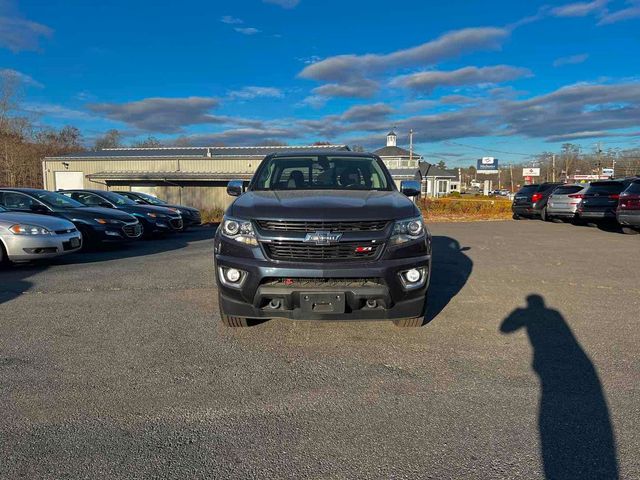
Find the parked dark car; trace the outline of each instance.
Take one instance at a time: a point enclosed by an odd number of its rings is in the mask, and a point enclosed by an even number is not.
[[[624,191],[620,195],[618,206],[616,212],[616,217],[622,228],[625,233],[632,234],[640,233],[640,178],[632,181]]]
[[[55,216],[71,221],[82,234],[84,246],[99,243],[117,243],[140,238],[142,231],[142,226],[136,218],[124,212],[100,207],[91,208],[58,193],[45,190],[20,188],[0,188],[0,205],[11,211],[24,212]]]
[[[141,205],[127,198],[110,191],[94,190],[65,190],[60,193],[87,206],[96,206],[123,211],[137,218],[142,225],[144,237],[148,237],[155,233],[161,233],[181,230],[183,226],[181,215],[177,211],[167,208],[148,205]]]
[[[201,224],[201,215],[199,210],[195,208],[181,205],[170,204],[150,194],[140,192],[124,191],[113,191],[113,192],[126,197],[137,203],[176,209],[181,214],[185,228],[191,226],[196,226]]]
[[[253,319],[284,318],[306,320],[391,320],[400,327],[419,327],[423,322],[431,269],[431,238],[419,210],[409,197],[421,194],[419,181],[402,181],[400,193],[381,159],[375,155],[349,152],[303,152],[269,155],[260,164],[246,193],[241,180],[230,182],[227,192],[238,197],[226,211],[222,225],[217,230],[214,243],[215,272],[218,285],[220,316],[225,325],[233,327],[248,326]]]
[[[576,220],[580,223],[591,223],[616,222],[616,212],[621,193],[629,186],[632,180],[610,180],[608,181],[601,181],[591,182],[589,186],[583,193],[583,198],[577,209],[577,215]]]
[[[545,182],[540,184],[525,185],[515,194],[512,206],[513,218],[517,220],[523,217],[532,218],[540,218],[546,221],[547,210],[546,210],[548,198],[551,193],[554,189],[563,184],[558,182]]]

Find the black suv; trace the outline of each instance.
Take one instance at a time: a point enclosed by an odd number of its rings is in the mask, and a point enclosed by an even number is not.
[[[87,206],[96,206],[113,209],[118,209],[134,216],[139,220],[143,228],[143,236],[148,237],[155,233],[160,233],[181,230],[183,226],[181,215],[174,209],[144,205],[140,205],[133,201],[127,198],[110,191],[94,190],[59,190],[60,193]]]
[[[631,184],[632,180],[622,179],[624,180],[597,181],[591,182],[588,188],[584,191],[582,200],[577,209],[577,219],[578,223],[583,223],[616,222],[616,213],[621,193]]]
[[[0,205],[11,211],[27,212],[55,216],[71,221],[82,234],[85,246],[97,243],[118,243],[139,238],[142,233],[142,227],[136,218],[126,213],[105,208],[90,208],[58,193],[45,190],[21,188],[0,188]]]
[[[129,191],[112,191],[115,193],[126,197],[139,204],[158,206],[175,209],[182,217],[185,229],[190,226],[201,225],[201,214],[199,210],[195,208],[181,205],[170,204],[152,195],[146,193]]]
[[[416,327],[423,323],[431,266],[431,237],[415,204],[407,197],[419,195],[420,183],[413,181],[402,182],[401,194],[380,158],[370,154],[339,152],[334,154],[305,152],[269,155],[262,161],[245,194],[242,181],[231,181],[227,189],[230,195],[239,197],[229,206],[215,237],[215,266],[221,318],[224,324],[235,327],[246,326],[253,320],[275,318],[329,320],[389,319],[399,326]]]
[[[513,218],[517,220],[522,217],[535,218],[540,218],[546,221],[546,208],[548,199],[553,190],[563,184],[559,182],[545,182],[540,184],[525,185],[515,194],[512,206]]]
[[[631,182],[628,186],[620,195],[619,201],[616,212],[616,218],[621,225],[624,233],[633,234],[640,233],[640,178],[638,178],[631,181]]]

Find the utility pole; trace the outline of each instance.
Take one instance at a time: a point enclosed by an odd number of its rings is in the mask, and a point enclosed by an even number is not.
[[[511,188],[511,192],[512,194],[514,190],[513,177],[513,171],[511,163],[509,167],[510,169],[510,178]]]
[[[552,182],[555,182],[555,154],[552,154]]]
[[[410,143],[410,150],[409,148],[410,156],[410,165],[412,164],[413,154],[413,129],[410,129],[409,135]]]

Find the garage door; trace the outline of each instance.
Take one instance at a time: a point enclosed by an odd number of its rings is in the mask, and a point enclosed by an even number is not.
[[[84,177],[83,172],[76,172],[64,171],[62,172],[55,172],[55,190],[81,189],[85,188],[84,187]]]

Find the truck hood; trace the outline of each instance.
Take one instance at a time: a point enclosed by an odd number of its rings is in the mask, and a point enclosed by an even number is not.
[[[278,191],[250,191],[237,198],[227,211],[230,216],[247,219],[329,220],[390,220],[406,218],[419,215],[418,209],[408,197],[396,191],[385,191],[303,190],[291,191],[282,190]]]
[[[34,225],[45,228],[52,231],[72,229],[76,227],[69,221],[56,217],[51,216],[27,213],[11,212],[0,212],[0,226],[5,225],[7,228],[15,224],[25,224]]]

